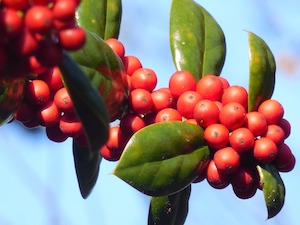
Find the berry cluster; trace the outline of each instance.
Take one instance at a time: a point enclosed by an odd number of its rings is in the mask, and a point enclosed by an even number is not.
[[[76,25],[75,18],[75,11],[81,0],[2,0],[0,3],[0,30],[1,34],[0,41],[0,77],[6,76],[23,77],[30,73],[41,73],[52,67],[59,65],[62,59],[64,49],[70,51],[76,50],[80,48],[84,45],[86,39],[86,35],[84,30]]]
[[[14,116],[14,119],[21,122],[25,127],[32,128],[40,126],[45,127],[47,137],[54,142],[63,142],[69,137],[73,138],[81,144],[86,144],[82,126],[82,124],[78,118],[74,111],[73,104],[67,90],[63,84],[60,71],[58,67],[53,67],[40,74],[35,75],[35,77],[28,79],[25,88],[25,94],[24,99]]]
[[[143,68],[141,63],[137,57],[125,55],[125,48],[121,42],[115,39],[110,39],[106,41],[123,61],[126,70],[130,92],[128,101],[129,109],[120,119],[119,125],[111,127],[109,141],[100,150],[102,156],[108,160],[115,161],[119,159],[126,144],[130,137],[140,129],[150,124],[155,123],[174,120],[192,123],[201,126],[204,130],[204,138],[212,153],[211,159],[206,170],[193,182],[198,182],[206,179],[211,186],[218,189],[224,188],[231,184],[236,195],[240,198],[251,198],[256,192],[257,188],[261,188],[255,166],[260,163],[271,163],[281,172],[288,172],[292,170],[295,164],[295,158],[290,148],[284,141],[290,134],[290,123],[283,117],[284,111],[282,106],[277,100],[271,99],[265,101],[259,106],[257,111],[248,112],[248,91],[240,85],[232,85],[223,77],[208,74],[197,82],[189,71],[175,71],[170,78],[168,87],[156,89],[157,77],[154,71],[148,68]]]

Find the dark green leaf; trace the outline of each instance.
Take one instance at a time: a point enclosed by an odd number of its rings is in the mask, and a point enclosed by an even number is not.
[[[140,191],[148,195],[155,196],[162,196],[172,194],[181,190],[190,184],[197,176],[197,170],[202,169],[207,163],[210,153],[208,147],[204,145],[203,134],[203,129],[199,126],[185,122],[166,122],[154,124],[148,126],[134,134],[126,146],[118,164],[113,173],[120,178]]]
[[[248,111],[253,111],[257,110],[260,104],[271,97],[273,93],[275,83],[275,79],[276,65],[274,57],[270,49],[263,39],[251,32],[247,32],[249,33],[249,52],[250,74],[249,86],[248,105]]]
[[[88,196],[91,192],[97,180],[98,176],[100,163],[102,158],[101,159],[100,152],[98,151],[90,151],[90,149],[86,147],[83,147],[79,145],[73,139],[73,149],[74,163],[76,171],[77,178],[81,194],[83,198],[87,198]]]
[[[268,219],[273,217],[277,215],[280,211],[282,208],[284,204],[285,194],[285,189],[284,184],[276,168],[271,164],[266,164],[261,166],[257,166],[258,172],[259,172],[260,180],[261,183],[263,188],[264,198],[266,203],[268,214]]]
[[[18,79],[6,77],[0,79],[0,125],[4,124],[10,120],[11,120],[14,114],[15,113],[22,102],[24,93],[25,81],[25,79],[20,78]]]
[[[100,37],[104,39],[108,38],[113,37],[117,38],[119,34],[121,20],[122,10],[121,0],[83,0],[80,4],[77,10],[77,14],[76,18],[77,20],[77,24],[81,27],[89,31],[94,33]]]
[[[105,42],[105,41],[98,36],[92,33],[87,31],[87,40],[86,44],[83,48],[78,51],[72,52],[72,56],[75,60],[81,67],[81,69],[85,72],[105,101],[110,118],[110,121],[114,121],[116,119],[122,114],[125,109],[128,95],[128,90],[126,74],[121,60]]]
[[[72,99],[75,110],[83,125],[84,131],[91,151],[95,151],[98,152],[101,146],[105,144],[108,139],[109,121],[108,115],[106,109],[105,104],[98,92],[92,84],[88,78],[82,71],[75,61],[64,51],[64,57],[60,67],[61,72],[64,83]]]
[[[225,60],[226,48],[224,33],[213,17],[202,7],[192,0],[173,0],[171,9],[170,24],[170,41],[173,60],[178,71],[179,70],[187,70],[192,73],[197,80],[198,80],[205,75],[210,74],[220,75]]]
[[[148,225],[183,225],[186,219],[188,212],[188,206],[191,190],[191,184],[183,190],[172,195],[159,197],[151,197],[148,220]]]

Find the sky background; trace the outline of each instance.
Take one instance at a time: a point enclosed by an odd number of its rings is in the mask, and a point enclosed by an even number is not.
[[[84,225],[140,225],[147,224],[149,197],[140,193],[110,173],[117,164],[102,160],[98,181],[91,195],[85,201],[80,195],[75,172],[71,147],[71,140],[59,144],[49,141],[44,132],[26,129],[16,122],[0,127],[0,225],[7,225]],[[265,0],[236,0],[218,1],[205,0],[197,2],[209,11],[221,26],[226,36],[227,54],[222,74],[232,84],[248,87],[248,36],[244,30],[252,31],[265,40],[273,52],[277,63],[277,70],[275,90],[273,97],[281,102],[285,109],[285,118],[289,120],[292,125],[292,132],[286,143],[291,147],[297,159],[299,157],[300,143],[298,135],[300,134],[299,114],[300,78],[300,17],[299,10],[300,4],[298,0],[277,1]],[[268,225],[299,225],[299,213],[296,208],[300,200],[299,190],[300,180],[300,168],[297,163],[295,169],[290,173],[282,174],[286,189],[286,195],[285,204],[281,212],[274,218],[266,221],[267,213],[263,197],[263,193],[259,191],[253,198],[246,200],[238,199],[233,193],[230,186],[222,190],[217,190],[210,187],[206,181],[193,185],[186,225],[214,225],[218,224],[245,225],[263,224]],[[158,87],[167,86],[169,77],[175,70],[171,55],[169,43],[169,16],[171,0],[161,1],[157,0],[149,1],[125,0],[123,4],[123,14],[120,40],[124,43],[127,55],[135,55],[140,59],[144,67],[152,68],[157,74],[159,78]]]

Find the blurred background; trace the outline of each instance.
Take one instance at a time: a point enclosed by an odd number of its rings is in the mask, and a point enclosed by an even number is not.
[[[149,197],[140,193],[110,173],[117,164],[102,160],[98,181],[91,195],[85,200],[81,197],[76,178],[70,141],[58,144],[48,140],[43,129],[29,130],[15,122],[0,127],[0,225],[100,225],[140,225],[147,224],[147,219],[149,204]],[[300,132],[299,116],[300,76],[300,20],[299,8],[300,4],[298,0],[277,1],[263,0],[242,0],[215,1],[203,0],[197,2],[209,11],[221,26],[226,36],[227,54],[224,68],[222,74],[231,83],[248,87],[248,38],[246,30],[252,31],[265,40],[271,49],[276,59],[277,65],[276,83],[273,98],[279,100],[285,108],[285,118],[289,120],[292,125],[292,132],[286,142],[291,148],[298,160],[299,158],[300,141],[298,136]],[[262,192],[258,191],[253,198],[246,200],[236,198],[230,186],[223,190],[217,190],[210,187],[206,181],[193,185],[186,225],[194,225],[198,224],[209,225],[217,224],[246,225],[260,224],[273,225],[282,224],[299,225],[297,206],[300,200],[299,190],[300,180],[299,163],[292,172],[282,174],[286,189],[286,195],[285,204],[281,212],[274,218],[266,221],[267,213]],[[175,70],[171,55],[169,43],[169,16],[171,0],[158,0],[148,1],[126,0],[123,4],[123,14],[121,32],[119,39],[124,43],[127,55],[135,55],[140,59],[144,67],[152,68],[157,74],[159,78],[158,87],[167,86],[169,77]]]

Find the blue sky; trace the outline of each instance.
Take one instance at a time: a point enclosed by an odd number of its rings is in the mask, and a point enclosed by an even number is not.
[[[94,225],[98,224],[109,225],[121,224],[126,225],[138,225],[147,224],[149,197],[140,193],[110,173],[117,164],[104,161],[102,162],[98,181],[91,195],[85,201],[81,198],[77,183],[73,161],[70,141],[59,144],[48,141],[44,133],[29,132],[16,123],[0,127],[0,176],[2,180],[0,184],[0,225],[34,224],[53,225]],[[292,123],[292,134],[286,141],[291,147],[295,155],[299,158],[300,143],[298,136],[300,129],[298,116],[299,108],[299,91],[300,36],[299,15],[297,11],[300,5],[296,0],[286,1],[282,3],[270,1],[245,1],[229,0],[225,2],[204,0],[198,2],[212,14],[221,26],[226,36],[227,48],[227,56],[222,75],[228,79],[231,84],[248,85],[248,42],[246,30],[252,31],[263,38],[267,42],[274,54],[278,65],[275,90],[273,97],[281,102],[285,109],[285,117]],[[300,198],[298,189],[300,183],[299,178],[300,171],[298,164],[291,173],[281,174],[286,186],[286,201],[284,207],[278,216],[266,221],[267,214],[262,193],[258,192],[251,200],[241,200],[235,197],[230,187],[223,190],[212,189],[205,181],[192,186],[189,214],[185,225],[194,225],[199,224],[208,225],[223,224],[240,225],[241,221],[246,225],[260,224],[273,225],[280,224],[299,225],[296,208]],[[144,67],[154,68],[159,77],[158,87],[167,86],[170,75],[175,71],[171,56],[169,44],[169,15],[171,0],[159,1],[141,1],[125,0],[123,4],[123,18],[120,39],[126,47],[126,54],[139,57]]]

